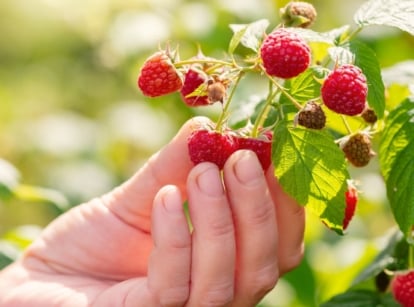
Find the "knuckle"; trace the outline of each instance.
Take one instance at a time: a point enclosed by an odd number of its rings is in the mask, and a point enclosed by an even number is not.
[[[269,221],[276,220],[275,213],[273,209],[273,205],[272,201],[269,199],[259,206],[256,206],[249,216],[249,223],[254,226],[261,226],[268,223]]]
[[[201,301],[199,305],[203,307],[211,307],[228,306],[233,300],[234,296],[234,292],[233,283],[225,283],[223,284],[217,284],[212,287],[208,290],[206,292],[202,297]]]
[[[279,264],[279,269],[281,274],[284,274],[292,270],[298,266],[301,262],[304,256],[304,251],[303,244],[301,244],[300,249],[289,255],[288,256],[280,257]]]
[[[189,287],[187,286],[183,286],[179,287],[174,287],[167,289],[161,290],[158,294],[158,299],[162,307],[175,307],[184,306],[189,297]]]
[[[259,300],[275,287],[278,281],[279,277],[279,271],[276,264],[272,264],[272,265],[258,271],[254,273],[250,279],[249,290],[251,296],[257,300]]]
[[[218,237],[222,237],[233,236],[234,232],[234,227],[231,219],[221,218],[209,222],[209,232],[210,236],[214,239]]]

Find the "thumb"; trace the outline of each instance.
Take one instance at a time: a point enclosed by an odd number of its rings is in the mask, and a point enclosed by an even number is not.
[[[103,196],[103,200],[110,210],[125,222],[130,225],[139,225],[139,228],[150,231],[152,204],[155,196],[162,187],[169,184],[177,186],[181,191],[182,195],[185,195],[185,186],[188,174],[193,165],[188,154],[187,140],[192,131],[211,123],[209,119],[205,117],[196,117],[187,121],[172,140],[158,152],[152,156],[144,166],[133,176],[123,184],[115,189],[107,195]]]

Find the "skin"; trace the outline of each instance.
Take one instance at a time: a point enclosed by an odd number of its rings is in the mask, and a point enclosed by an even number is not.
[[[272,168],[264,173],[254,152],[242,150],[236,152],[230,157],[221,173],[215,165],[208,162],[193,166],[187,155],[187,137],[193,130],[208,123],[206,118],[196,118],[187,122],[172,141],[157,153],[129,180],[106,195],[75,207],[52,222],[26,251],[21,258],[0,272],[0,306],[6,307],[85,306],[169,306],[255,306],[276,284],[280,276],[298,265],[303,255],[304,211],[283,191],[274,177]],[[182,205],[184,200],[188,200],[190,228]]]

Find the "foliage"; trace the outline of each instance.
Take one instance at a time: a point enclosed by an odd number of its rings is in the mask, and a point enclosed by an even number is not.
[[[412,0],[368,0],[354,14],[352,24],[344,25],[335,21],[340,12],[334,5],[347,6],[342,0],[339,4],[313,1],[318,9],[318,22],[313,30],[297,28],[293,29],[310,44],[314,62],[302,75],[285,81],[271,78],[252,68],[258,60],[257,54],[265,34],[274,26],[277,7],[281,7],[288,1],[276,1],[278,6],[244,18],[233,11],[200,2],[203,16],[214,15],[217,23],[204,34],[190,32],[178,14],[172,22],[171,37],[180,42],[180,55],[192,57],[196,47],[185,42],[197,39],[206,54],[220,55],[226,50],[226,61],[244,73],[228,109],[227,124],[235,130],[259,123],[274,130],[273,159],[276,174],[286,191],[310,211],[306,236],[307,253],[301,267],[284,277],[285,288],[297,294],[286,298],[286,306],[395,306],[392,296],[376,284],[379,277],[411,266],[412,232],[414,222],[414,191],[409,187],[413,179],[413,100],[410,88],[414,67],[410,61],[414,14]],[[183,121],[192,116],[202,114],[219,121],[222,109],[212,106],[201,109],[189,109],[174,95],[147,102],[136,91],[136,77],[139,66],[159,42],[139,47],[133,45],[127,31],[118,30],[134,26],[130,15],[148,8],[138,5],[122,15],[122,4],[116,4],[95,21],[81,22],[75,13],[63,22],[50,19],[42,25],[42,11],[32,15],[5,1],[0,7],[6,18],[0,22],[4,39],[0,52],[1,63],[5,70],[0,72],[0,128],[4,132],[0,137],[0,203],[0,267],[4,267],[17,257],[47,223],[72,206],[106,191],[129,177],[148,156],[166,142]],[[361,68],[368,80],[368,103],[379,118],[376,124],[368,125],[359,117],[355,118],[340,116],[324,108],[328,118],[327,127],[322,131],[309,130],[293,124],[298,105],[302,106],[309,100],[318,99],[323,80],[334,65],[353,63]],[[349,166],[337,143],[352,132],[364,130],[371,135],[377,155],[364,170]],[[342,230],[342,223],[345,205],[344,196],[349,179],[372,178],[384,178],[387,200],[369,198],[378,187],[368,183],[361,187],[357,214],[347,233]],[[11,24],[21,22],[23,29],[38,24],[32,29],[35,36],[27,37],[23,32],[13,37],[4,33],[12,28]],[[370,36],[372,29],[392,28],[392,35]],[[334,259],[341,246],[354,246],[362,244],[360,254],[351,248]],[[264,299],[263,306],[275,306],[288,291],[275,300]],[[196,7],[182,0],[177,11]],[[120,49],[117,45],[123,34],[127,37]],[[392,38],[402,48],[395,53]],[[384,239],[383,234],[392,228],[393,233]],[[26,224],[38,224],[33,228],[20,228]],[[158,39],[165,41],[170,38],[161,34]],[[328,231],[326,225],[344,237]],[[247,75],[250,69],[255,70],[252,77]],[[92,8],[87,0],[84,9]]]

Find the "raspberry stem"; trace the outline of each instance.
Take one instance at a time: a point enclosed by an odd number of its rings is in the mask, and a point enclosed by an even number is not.
[[[224,106],[219,118],[217,121],[216,131],[221,132],[222,127],[225,121],[228,117],[230,103],[233,97],[237,87],[241,79],[244,75],[244,72],[242,71],[241,70],[237,76],[237,77],[230,93],[224,104]]]
[[[189,59],[191,60],[186,60],[175,62],[174,65],[175,67],[179,67],[187,65],[196,64],[216,64],[219,66],[226,66],[235,67],[235,65],[233,62],[229,62],[215,59]]]
[[[267,96],[265,105],[263,107],[257,117],[251,133],[252,138],[253,136],[255,139],[258,135],[259,128],[263,126],[265,121],[272,106],[272,102],[277,93],[278,92],[273,90],[273,82],[269,81],[269,87],[268,96]]]
[[[284,87],[279,84],[276,80],[269,75],[267,73],[267,75],[275,86],[287,97],[298,110],[300,110],[302,109],[302,105],[293,97],[286,91]]]
[[[344,115],[340,115],[341,118],[348,133],[351,134],[353,133],[352,130],[349,125]]]

